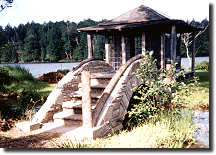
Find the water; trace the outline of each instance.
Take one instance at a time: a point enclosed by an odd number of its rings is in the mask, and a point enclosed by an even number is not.
[[[208,147],[209,147],[209,112],[204,112],[199,110],[195,110],[194,118],[193,118],[195,123],[197,124],[198,128],[198,129],[194,134],[195,139],[199,142],[202,143]]]
[[[188,69],[189,67],[189,62],[188,58],[181,58],[181,65],[185,67],[184,68]],[[209,57],[195,57],[195,62],[201,62],[205,60],[205,61],[209,62]],[[192,59],[191,60],[192,62]]]
[[[79,63],[77,62],[74,62],[70,63],[26,63],[10,64],[0,64],[0,66],[5,65],[13,66],[18,65],[25,68],[36,78],[40,77],[41,76],[46,73],[59,70],[60,68],[60,70],[67,69],[71,69]]]
[[[209,147],[209,112],[205,112],[200,110],[194,110],[194,111],[187,109],[183,109],[182,113],[194,113],[193,119],[194,123],[198,126],[198,128],[194,134],[193,135],[196,141],[198,141],[201,145],[205,145],[205,146]]]

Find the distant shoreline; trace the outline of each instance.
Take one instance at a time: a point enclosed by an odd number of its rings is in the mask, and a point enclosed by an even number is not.
[[[83,61],[81,60],[60,60],[58,61],[52,61],[54,62],[50,61],[39,61],[25,62],[21,61],[23,62],[15,62],[17,63],[11,62],[6,62],[0,63],[1,64],[31,64],[46,63],[71,63],[69,62],[74,63]]]

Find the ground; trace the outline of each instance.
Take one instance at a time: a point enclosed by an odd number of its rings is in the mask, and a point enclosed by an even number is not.
[[[11,129],[5,132],[1,131],[0,132],[0,148],[53,148],[57,147],[56,145],[64,141],[64,136],[60,134],[54,133],[48,133],[42,132],[44,133],[38,133],[37,131],[27,132],[20,131],[17,127],[12,127]]]

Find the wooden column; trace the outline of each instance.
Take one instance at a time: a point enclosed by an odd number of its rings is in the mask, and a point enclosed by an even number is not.
[[[163,68],[164,70],[165,66],[165,32],[161,32],[161,68]]]
[[[109,37],[107,34],[105,37],[105,48],[106,58],[106,62],[110,64],[110,50]]]
[[[88,58],[92,58],[92,46],[91,35],[89,33],[87,36],[88,50]]]
[[[146,42],[145,31],[143,29],[142,34],[142,53],[145,57],[146,51]]]
[[[195,32],[193,32],[192,37],[193,41],[192,42],[192,71],[195,71]]]
[[[124,34],[122,34],[121,37],[121,41],[122,55],[122,64],[125,64],[126,62],[126,47]]]
[[[90,93],[91,91],[90,86],[91,88],[90,77],[90,72],[88,71],[83,71],[82,74],[82,78],[81,76],[82,80],[82,110],[83,124],[83,128],[91,128],[93,127],[92,118],[91,100],[91,93]]]
[[[172,26],[171,31],[171,35],[170,46],[171,60],[173,60],[174,64],[176,61],[176,27],[174,26]]]

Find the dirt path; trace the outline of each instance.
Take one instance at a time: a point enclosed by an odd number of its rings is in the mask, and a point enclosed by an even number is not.
[[[46,132],[41,133],[37,133],[37,131],[29,132],[25,132],[21,131],[16,127],[14,127],[12,128],[6,132],[0,131],[0,148],[54,148],[58,147],[58,144],[61,144],[65,139],[63,136],[63,135],[55,133],[44,133]]]

